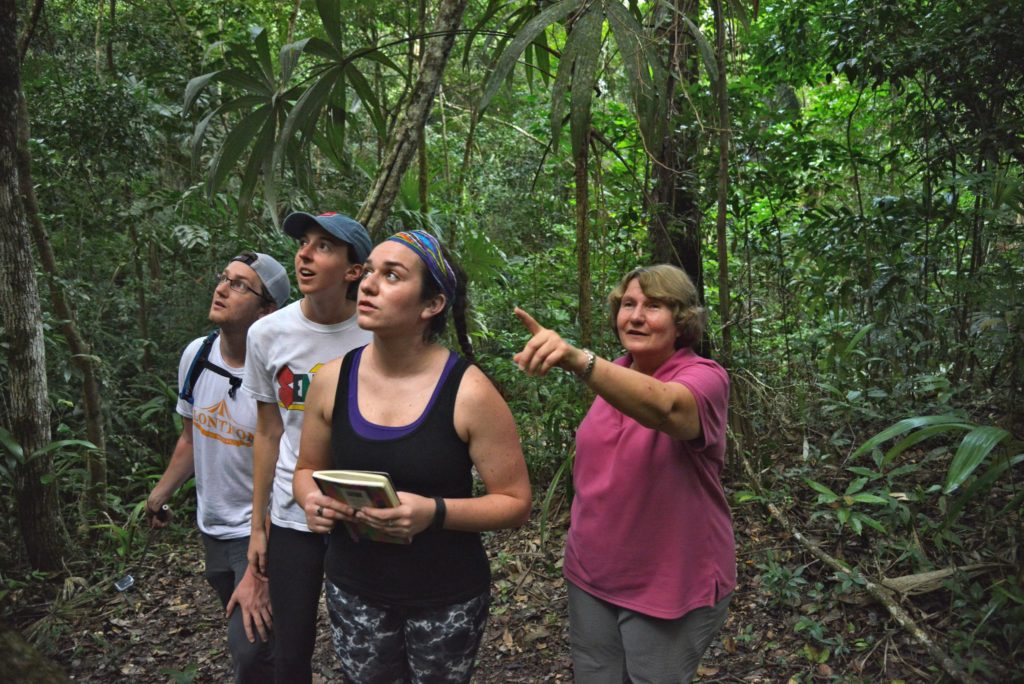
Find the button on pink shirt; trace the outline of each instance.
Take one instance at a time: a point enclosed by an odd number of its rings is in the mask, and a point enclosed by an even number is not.
[[[678,351],[653,374],[658,381],[683,383],[696,397],[703,435],[692,442],[677,441],[666,434],[640,425],[598,396],[578,429],[574,477],[575,492],[564,564],[565,578],[585,591],[610,603],[658,618],[675,619],[699,607],[714,605],[736,587],[735,549],[730,512],[720,478],[725,456],[729,382],[725,369],[685,348]],[[627,367],[630,358],[622,357],[614,363]]]

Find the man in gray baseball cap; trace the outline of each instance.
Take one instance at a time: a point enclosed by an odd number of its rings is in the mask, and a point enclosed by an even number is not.
[[[194,474],[196,483],[197,519],[205,550],[205,577],[218,595],[227,615],[228,650],[232,659],[236,682],[270,682],[273,677],[272,621],[267,583],[259,580],[249,567],[246,557],[252,518],[253,445],[257,423],[257,401],[239,389],[246,360],[247,336],[253,324],[285,304],[291,291],[285,267],[265,253],[244,252],[230,260],[217,276],[208,317],[218,328],[212,334],[194,339],[185,349],[178,364],[179,396],[176,409],[184,424],[166,470],[147,498],[146,509],[152,528],[165,528],[171,515],[168,503],[176,490]]]

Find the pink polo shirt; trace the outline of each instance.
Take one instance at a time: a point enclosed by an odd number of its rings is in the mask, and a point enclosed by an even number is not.
[[[720,478],[724,463],[729,385],[728,373],[719,365],[686,349],[678,351],[653,374],[657,380],[684,384],[696,398],[703,436],[687,443],[636,423],[598,396],[578,429],[574,476],[575,490],[563,572],[568,580],[590,594],[618,606],[658,618],[675,619],[698,607],[711,606],[734,590],[736,583],[735,550],[730,511]],[[630,359],[622,356],[614,363],[628,367]]]

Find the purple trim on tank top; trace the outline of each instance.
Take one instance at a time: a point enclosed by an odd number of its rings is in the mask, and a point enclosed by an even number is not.
[[[352,362],[349,375],[348,398],[348,412],[351,425],[356,434],[363,438],[378,441],[384,441],[403,437],[411,433],[421,425],[431,410],[450,372],[456,363],[458,358],[456,354],[451,351],[429,401],[423,412],[416,421],[404,426],[384,426],[369,422],[361,414],[358,407],[358,388],[357,383],[359,367],[364,346],[356,350]]]

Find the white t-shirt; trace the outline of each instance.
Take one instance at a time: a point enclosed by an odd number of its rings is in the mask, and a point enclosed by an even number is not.
[[[341,323],[328,325],[318,324],[308,319],[302,312],[299,301],[260,319],[249,329],[243,389],[258,401],[277,404],[281,413],[284,430],[281,440],[271,495],[270,515],[273,525],[309,532],[305,515],[293,497],[292,481],[298,455],[305,399],[311,380],[321,366],[355,348],[369,344],[373,334],[358,327],[355,315]]]
[[[243,391],[236,391],[234,399],[229,396],[230,384],[227,378],[206,368],[199,376],[193,393],[195,405],[179,398],[176,409],[180,415],[193,421],[194,462],[197,499],[197,522],[201,531],[217,539],[234,539],[249,536],[251,523],[253,469],[252,448],[256,426],[256,401]],[[187,347],[180,358],[178,376],[179,392],[187,373],[205,338],[194,339]],[[210,350],[209,361],[241,378],[243,369],[227,367],[221,352],[221,341],[218,336]]]

